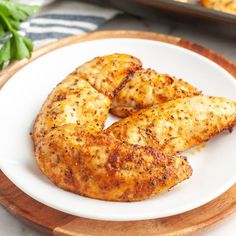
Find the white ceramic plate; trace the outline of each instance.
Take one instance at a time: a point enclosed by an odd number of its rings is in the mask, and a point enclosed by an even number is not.
[[[34,120],[42,104],[53,87],[77,66],[97,56],[118,52],[131,54],[141,59],[146,67],[151,67],[161,72],[183,78],[200,89],[206,94],[227,97],[236,101],[236,82],[233,77],[222,68],[205,58],[188,50],[168,44],[149,40],[127,39],[107,39],[81,43],[65,47],[52,52],[32,62],[15,74],[3,88],[0,93],[0,162],[2,170],[9,179],[24,192],[39,201],[49,206],[74,215],[90,218],[109,220],[137,220],[164,217],[190,210],[210,201],[225,191],[236,182],[236,151],[235,147],[236,137],[236,132],[222,134],[210,141],[201,152],[196,152],[194,156],[187,154],[189,161],[193,168],[193,177],[177,186],[170,191],[148,200],[132,203],[125,203],[109,202],[87,198],[62,190],[53,185],[40,171],[35,162],[30,133]],[[115,118],[109,117],[108,124],[114,122]]]

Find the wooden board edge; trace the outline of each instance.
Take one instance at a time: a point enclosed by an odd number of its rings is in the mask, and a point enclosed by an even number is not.
[[[0,203],[8,212],[21,221],[25,224],[48,235],[51,235],[55,227],[52,223],[47,226],[41,221],[39,219],[35,219],[35,217],[32,221],[32,217],[31,212],[30,213],[27,209],[23,209],[16,205],[14,201],[13,202],[15,195],[19,200],[19,198],[24,197],[27,203],[31,203],[37,204],[37,207],[43,207],[62,215],[65,215],[61,221],[57,226],[62,226],[68,223],[76,218],[76,216],[74,216],[64,213],[52,208],[45,205],[32,198],[26,194],[8,179],[2,171],[0,171],[0,186],[4,185],[5,193],[0,195]],[[12,199],[9,198],[8,195],[11,195]],[[10,192],[9,194],[9,190],[10,188]]]
[[[186,227],[181,227],[173,233],[152,234],[152,235],[169,236],[185,236],[189,235],[191,236],[202,232],[207,230],[211,226],[222,220],[231,214],[236,211],[236,198],[234,198],[233,202],[226,207],[224,207],[224,210],[219,213],[208,219],[203,221],[201,221],[197,224]],[[168,217],[156,219],[165,221],[168,220],[174,222],[178,216],[180,220],[187,219],[189,214],[199,214],[201,211],[212,207],[215,208],[222,202],[236,192],[236,185],[235,185],[218,197],[210,202],[203,205],[190,211]],[[76,227],[79,223],[80,219],[76,218],[69,223],[59,227],[56,227],[53,232],[54,235],[59,236],[77,235],[84,236],[84,234],[78,232],[78,227]],[[95,234],[86,234],[86,236],[98,236]],[[145,228],[145,221],[138,221],[143,223],[142,224]],[[134,236],[137,234],[131,234],[128,236]],[[97,224],[96,220],[94,224]],[[133,221],[135,225],[136,221]],[[128,222],[122,222],[125,224]],[[124,227],[127,228],[127,226]],[[152,221],[154,220],[149,220]]]

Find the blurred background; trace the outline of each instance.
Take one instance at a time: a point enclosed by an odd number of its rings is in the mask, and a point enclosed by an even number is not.
[[[28,0],[22,0],[22,2],[45,5],[40,12],[48,11],[48,9],[52,9],[59,5],[63,6],[72,2],[82,3],[86,4],[90,3],[107,9],[113,9],[117,10],[100,25],[99,24],[98,30],[115,30],[120,29],[149,31],[162,33],[184,38],[210,48],[228,57],[236,62],[236,0],[207,0],[210,2],[225,2],[225,6],[214,9],[202,6],[199,1],[204,2],[200,0],[117,0],[86,0],[82,1],[58,0],[36,0],[32,1]],[[77,11],[81,10],[79,4]]]
[[[118,0],[120,1],[112,0],[91,0],[91,2],[95,2],[98,4],[103,4],[108,6],[112,6],[123,11],[122,13],[117,15],[112,21],[108,22],[100,28],[102,30],[111,29],[130,29],[143,30],[157,32],[171,35],[187,39],[212,49],[235,61],[236,63],[236,1],[234,0],[234,4],[235,14],[229,13],[207,8],[200,6],[199,1],[195,0],[183,0],[179,1],[167,0]]]
[[[46,36],[34,35],[35,32],[39,33],[40,26],[37,18],[37,25],[35,24],[36,18],[29,25],[25,24],[25,32],[29,31],[29,35],[36,43],[36,47],[57,39],[75,34],[77,32],[72,30],[73,24],[68,26],[72,19],[68,19],[68,15],[77,15],[76,21],[86,21],[86,19],[78,19],[82,15],[93,15],[97,17],[101,16],[104,19],[97,22],[91,22],[95,25],[83,31],[86,32],[97,30],[116,30],[120,29],[149,31],[162,33],[184,38],[210,48],[220,53],[236,62],[236,0],[117,0],[87,0],[81,1],[77,0],[20,0],[20,2],[43,6],[38,14],[42,17],[46,14],[52,14],[46,18],[52,20],[48,23],[43,19],[44,24],[40,23],[42,32],[55,32],[52,36],[53,40],[48,40],[49,34]],[[54,19],[54,25],[57,20],[61,20],[54,15],[59,13],[64,16],[68,22],[65,26],[71,28],[71,32],[65,31],[68,32],[60,35],[62,29],[49,28],[49,23]],[[44,41],[38,42],[38,40],[45,38]],[[32,26],[37,27],[39,28],[32,28]],[[62,23],[59,27],[63,27]]]

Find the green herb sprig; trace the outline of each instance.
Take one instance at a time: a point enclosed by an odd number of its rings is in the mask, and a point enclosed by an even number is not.
[[[18,32],[20,28],[20,22],[24,21],[30,16],[38,11],[39,7],[37,6],[32,6],[15,2],[11,0],[0,0],[0,42],[4,42],[0,50],[0,71],[4,65],[11,62],[15,60],[20,60],[27,57],[30,57],[33,49],[33,45],[32,40],[22,35]]]

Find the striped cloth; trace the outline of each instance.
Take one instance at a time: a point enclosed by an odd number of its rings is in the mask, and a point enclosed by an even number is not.
[[[43,7],[41,11],[36,15],[28,19],[28,21],[21,23],[21,32],[32,39],[36,48],[50,42],[66,37],[79,34],[83,34],[94,30],[102,24],[116,15],[118,11],[113,9],[105,8],[90,4],[84,3],[77,1],[67,1],[69,0],[60,1],[56,0],[56,1],[49,5]]]

